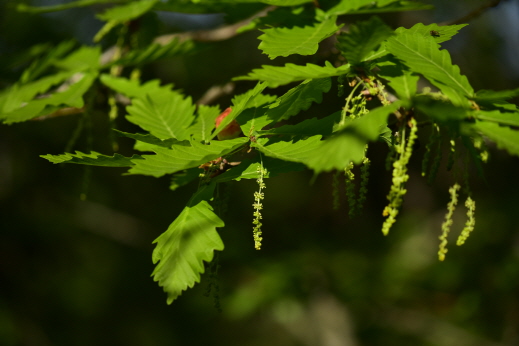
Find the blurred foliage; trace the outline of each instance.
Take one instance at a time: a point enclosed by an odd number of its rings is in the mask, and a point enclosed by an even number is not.
[[[42,154],[63,152],[80,115],[0,127],[0,344],[5,345],[317,345],[459,345],[519,345],[519,228],[516,217],[519,206],[518,161],[493,147],[484,178],[474,178],[472,185],[478,204],[476,229],[463,247],[451,246],[446,262],[437,262],[438,238],[448,199],[447,188],[453,184],[442,165],[435,188],[429,187],[420,176],[422,152],[411,159],[409,185],[401,216],[388,238],[380,233],[383,208],[390,181],[370,180],[364,215],[350,221],[342,199],[342,210],[332,211],[332,175],[319,175],[312,185],[309,172],[283,175],[268,180],[264,203],[262,252],[255,251],[250,237],[254,181],[228,186],[231,196],[225,228],[219,231],[227,248],[219,256],[218,286],[222,313],[218,312],[211,297],[204,296],[209,277],[170,306],[165,304],[163,291],[149,278],[153,268],[150,258],[152,242],[181,210],[191,194],[190,186],[169,191],[169,180],[135,176],[119,177],[122,170],[54,165],[38,157]],[[510,44],[517,36],[519,21],[509,21],[518,2],[506,1],[475,19],[458,37],[447,44],[455,61],[477,89],[511,89],[519,84],[519,67],[506,56],[518,48]],[[0,87],[17,80],[27,61],[27,49],[36,44],[57,43],[65,39],[90,40],[102,24],[90,17],[95,7],[38,15],[14,12],[10,5],[20,1],[0,2]],[[225,83],[240,71],[246,72],[268,60],[257,48],[259,32],[248,32],[186,58],[173,58],[144,69],[143,79],[157,75],[166,83],[173,83],[197,99],[212,85]],[[392,27],[455,20],[486,1],[457,1],[437,0],[435,10],[383,15],[383,19]],[[110,148],[110,125],[103,114],[96,114],[92,128],[94,150],[105,152]],[[384,170],[384,145],[371,147],[372,171]],[[172,26],[159,17],[153,19],[157,33],[168,33]],[[455,214],[453,230],[463,228],[464,212],[461,207]],[[117,129],[134,133],[135,126],[118,119]],[[121,152],[130,152],[132,140],[120,138]],[[214,58],[212,64],[199,67],[207,54]],[[224,97],[219,101],[224,109],[231,100]],[[237,85],[237,89],[251,87],[249,82]],[[87,193],[87,201],[79,201],[80,193]],[[330,103],[330,114],[337,107]],[[86,145],[85,137],[77,144]]]

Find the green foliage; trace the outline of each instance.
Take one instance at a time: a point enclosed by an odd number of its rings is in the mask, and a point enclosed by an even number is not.
[[[418,126],[432,130],[423,163],[423,173],[431,183],[440,165],[442,140],[448,140],[457,155],[460,149],[480,167],[485,155],[479,144],[485,137],[513,155],[519,156],[519,109],[507,101],[519,95],[519,89],[498,91],[484,90],[476,92],[440,44],[452,38],[466,24],[446,26],[417,24],[410,28],[392,29],[378,17],[351,23],[348,30],[339,34],[338,16],[430,8],[417,2],[390,0],[346,0],[323,3],[322,8],[313,8],[318,3],[307,0],[208,0],[168,2],[142,0],[130,2],[108,1],[119,4],[96,16],[106,23],[93,39],[98,45],[73,48],[73,43],[65,42],[44,53],[44,46],[34,48],[35,61],[21,74],[20,80],[0,93],[0,121],[9,124],[47,116],[84,113],[85,120],[95,111],[107,115],[108,122],[113,126],[124,106],[125,119],[141,129],[142,133],[114,132],[119,136],[135,140],[135,149],[149,153],[127,157],[117,153],[110,157],[96,152],[41,156],[51,162],[130,168],[127,173],[159,177],[170,175],[170,189],[174,190],[198,179],[198,188],[183,210],[164,233],[156,239],[153,261],[156,265],[153,275],[168,295],[168,304],[199,281],[206,262],[211,262],[215,250],[221,251],[225,247],[216,229],[224,226],[221,216],[213,212],[214,192],[219,183],[256,178],[260,188],[254,196],[254,224],[253,237],[257,250],[262,246],[262,217],[268,217],[268,211],[261,213],[265,180],[279,174],[310,169],[316,176],[329,171],[345,172],[348,182],[346,189],[352,215],[359,212],[367,195],[367,181],[369,173],[368,143],[384,141],[391,151],[392,181],[383,215],[382,232],[387,235],[401,209],[409,176],[407,168],[419,137]],[[291,62],[255,68],[244,76],[227,76],[246,91],[232,98],[231,105],[198,105],[182,91],[157,80],[140,80],[140,68],[161,59],[198,53],[197,34],[183,33],[163,45],[156,43],[137,45],[135,28],[143,16],[157,9],[174,11],[180,8],[189,13],[212,13],[216,11],[233,11],[233,20],[244,24],[238,32],[261,27],[259,49],[271,59],[290,56]],[[54,11],[109,2],[101,0],[85,0],[43,8],[18,5],[19,10],[33,13]],[[459,185],[453,186],[438,257],[443,261]],[[475,225],[475,202],[470,196],[466,202],[468,220],[458,243],[463,243]],[[218,141],[217,135],[238,122],[242,133],[236,138]],[[338,50],[319,55],[318,49],[336,38]],[[356,198],[352,168],[361,164],[358,194]],[[233,109],[216,129],[215,120],[227,106]],[[116,26],[114,48],[103,51],[111,42],[107,35]],[[347,95],[345,100],[330,93],[337,85]],[[264,17],[252,16],[251,9],[271,11]],[[417,83],[422,75],[430,86],[420,90]],[[259,81],[246,90],[247,81]],[[334,181],[334,192],[339,190],[337,176]],[[335,110],[324,111],[326,102]],[[338,205],[338,191],[333,204]],[[450,161],[456,171],[453,155]],[[280,88],[267,93],[267,88]],[[462,141],[462,149],[454,146]],[[431,92],[431,85],[440,91]]]

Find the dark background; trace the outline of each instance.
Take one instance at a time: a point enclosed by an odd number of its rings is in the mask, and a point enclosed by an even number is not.
[[[345,346],[364,345],[457,345],[519,345],[519,227],[517,221],[519,189],[519,160],[492,146],[490,160],[485,169],[485,180],[472,174],[471,185],[477,205],[475,231],[462,248],[453,243],[466,218],[461,195],[445,263],[437,260],[438,239],[453,178],[443,164],[433,187],[419,175],[425,142],[412,157],[410,167],[411,177],[402,212],[387,238],[381,234],[382,214],[390,184],[390,174],[383,169],[387,146],[378,143],[369,148],[373,163],[367,203],[363,215],[349,220],[344,198],[340,211],[332,210],[331,174],[322,174],[311,184],[312,172],[286,174],[266,181],[263,217],[263,250],[254,250],[252,238],[252,206],[255,181],[233,182],[225,228],[218,230],[227,248],[218,255],[221,267],[218,276],[221,313],[213,306],[213,298],[203,296],[209,280],[203,275],[202,282],[168,306],[162,289],[151,279],[153,240],[163,232],[179,213],[197,186],[189,185],[171,193],[168,178],[122,175],[126,170],[70,165],[52,165],[38,155],[63,153],[80,116],[0,126],[0,345],[273,345]],[[475,89],[509,89],[519,86],[519,2],[509,0],[477,17],[445,46]],[[143,79],[159,78],[165,83],[173,83],[197,100],[211,85],[226,83],[232,78],[270,61],[257,50],[259,32],[251,32],[205,48],[201,53],[185,58],[176,58],[151,65],[143,71]],[[35,44],[73,38],[87,45],[101,25],[90,7],[43,15],[15,13],[5,0],[0,2],[0,88],[15,82],[21,71],[14,63],[21,52]],[[425,1],[438,7],[430,11],[385,14],[381,17],[393,27],[445,22],[459,18],[488,1],[436,1]],[[161,31],[217,26],[225,16],[194,17],[161,13]],[[107,115],[101,111],[93,117],[93,149],[111,155]],[[317,111],[330,114],[339,108],[333,89]],[[132,140],[119,139],[120,153],[131,154]],[[115,126],[122,131],[138,131],[121,117]],[[87,140],[84,135],[74,148],[83,151]],[[217,100],[223,109],[229,105],[230,96]],[[236,94],[252,85],[237,82]],[[364,17],[343,17],[346,23]],[[34,5],[48,5],[50,1],[33,1]],[[86,201],[79,200],[82,193],[88,194]]]

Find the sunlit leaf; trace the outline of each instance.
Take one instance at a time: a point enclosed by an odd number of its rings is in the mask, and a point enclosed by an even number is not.
[[[428,79],[436,81],[452,88],[467,97],[471,97],[474,92],[466,77],[460,74],[460,70],[458,66],[452,64],[449,53],[445,50],[440,50],[433,37],[425,37],[417,33],[407,33],[407,32],[389,38],[386,44],[388,51],[404,62],[413,72],[421,74]]]
[[[340,27],[336,25],[336,17],[331,17],[321,22],[317,23],[312,26],[285,28],[272,28],[263,30],[264,34],[257,38],[262,41],[258,48],[266,54],[272,59],[281,56],[285,57],[293,54],[306,55],[311,55],[317,52],[319,42],[333,35]]]
[[[223,221],[214,213],[208,202],[214,189],[214,184],[198,192],[192,199],[167,230],[153,242],[157,244],[153,252],[152,259],[156,266],[152,274],[155,279],[168,295],[167,301],[169,305],[185,290],[192,287],[200,281],[200,274],[204,273],[204,261],[208,262],[212,260],[215,250],[224,250],[224,245],[215,228],[224,227]]]
[[[257,80],[266,82],[269,87],[273,88],[297,81],[302,81],[308,79],[324,78],[328,77],[337,76],[348,73],[350,70],[350,65],[344,65],[336,68],[329,64],[325,66],[320,66],[308,63],[304,66],[289,63],[282,67],[274,66],[263,65],[261,69],[255,69],[246,76],[237,77],[233,80]]]
[[[192,142],[189,146],[176,144],[169,149],[156,146],[152,149],[157,155],[143,155],[143,160],[134,161],[135,165],[129,171],[130,174],[140,174],[158,177],[168,174],[174,173],[197,166],[210,161],[234,151],[248,142],[248,138],[242,137],[223,141],[212,141],[208,146],[197,142]]]

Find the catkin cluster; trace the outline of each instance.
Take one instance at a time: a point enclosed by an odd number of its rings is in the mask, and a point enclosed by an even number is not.
[[[265,175],[267,174],[267,170],[261,165],[257,171],[259,174],[257,181],[259,187],[258,191],[254,193],[255,201],[253,205],[254,209],[253,216],[254,216],[253,225],[253,236],[255,244],[255,250],[261,250],[262,232],[261,230],[262,224],[261,222],[262,216],[260,211],[263,209],[262,201],[264,198],[264,193],[261,191],[266,187],[263,180]]]
[[[406,193],[405,184],[409,178],[407,171],[407,165],[411,157],[414,143],[417,137],[417,128],[415,119],[411,117],[410,124],[410,132],[407,140],[403,135],[400,144],[395,148],[399,157],[393,164],[392,186],[387,197],[389,203],[383,211],[383,216],[387,217],[383,224],[382,229],[383,234],[387,235],[392,225],[395,223],[398,213],[403,201],[403,197]]]

